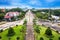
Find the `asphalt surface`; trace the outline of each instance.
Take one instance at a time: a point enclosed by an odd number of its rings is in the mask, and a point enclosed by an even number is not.
[[[12,22],[8,22],[4,24],[0,25],[0,30],[3,29],[4,30],[10,27],[13,27],[17,25],[22,25],[25,19],[25,18],[22,20]]]
[[[34,40],[34,32],[33,25],[33,21],[34,17],[31,11],[30,10],[26,13],[27,25],[26,36],[26,40]]]
[[[42,24],[46,26],[47,27],[49,27],[56,31],[59,31],[60,34],[60,26],[57,25],[58,23],[46,22],[39,21],[37,22],[39,25],[43,25]]]

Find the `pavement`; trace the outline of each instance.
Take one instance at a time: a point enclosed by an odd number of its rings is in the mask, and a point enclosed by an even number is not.
[[[56,31],[58,31],[60,34],[60,26],[57,25],[58,23],[47,22],[37,21],[37,24],[42,25],[42,24],[46,26],[47,27],[49,27]]]
[[[12,22],[8,22],[4,24],[0,25],[0,30],[3,29],[4,30],[10,28],[8,27],[13,27],[17,25],[22,25],[23,24],[25,19],[27,20],[27,25],[26,36],[26,40],[34,40],[34,31],[33,24],[34,14],[29,10],[25,15],[25,16],[26,17],[21,20],[16,21]],[[43,25],[42,24],[46,26],[47,27],[49,27],[55,30],[59,31],[60,34],[60,26],[57,25],[57,23],[52,24],[52,22],[48,22],[38,21],[38,19],[36,23],[39,25]]]
[[[13,27],[17,25],[22,25],[25,19],[24,17],[24,19],[12,22],[8,22],[4,24],[0,25],[0,30],[3,29],[4,30],[10,27]]]
[[[27,20],[27,25],[26,36],[26,40],[34,40],[34,32],[33,25],[33,21],[34,17],[31,11],[30,10],[26,13],[26,17],[25,17]]]
[[[1,23],[0,21],[0,25],[7,23],[6,21],[2,21]]]
[[[27,19],[27,25],[26,36],[26,40],[34,40],[34,35],[33,22],[34,16],[30,10],[26,13],[26,14],[24,19],[12,22],[8,22],[4,24],[0,25],[0,30],[3,29],[4,30],[10,28],[8,27],[13,27],[17,25],[22,25],[23,24],[25,19]]]

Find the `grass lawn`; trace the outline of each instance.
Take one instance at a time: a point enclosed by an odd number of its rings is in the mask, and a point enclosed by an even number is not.
[[[20,37],[20,40],[24,40],[25,36],[25,31],[24,33],[19,31],[23,28],[21,27],[23,27],[27,28],[25,26],[21,25],[17,26],[16,26],[13,28],[15,32],[15,35],[11,37],[11,40],[16,40],[16,37]],[[8,33],[8,29],[7,29],[1,33],[0,32],[0,36],[2,37],[2,40],[8,40],[7,33]]]
[[[58,39],[60,36],[60,34],[59,34],[56,32],[52,30],[52,32],[53,36],[51,37],[47,37],[49,36],[45,35],[45,32],[47,28],[42,26],[38,26],[40,27],[40,34],[39,34],[35,32],[35,38],[36,40],[40,40],[40,37],[43,37],[44,40],[49,40],[51,38],[54,40],[58,40]]]

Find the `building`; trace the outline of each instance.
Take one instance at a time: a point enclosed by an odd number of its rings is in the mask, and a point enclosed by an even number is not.
[[[51,16],[54,20],[54,22],[60,22],[59,18],[60,20],[60,17],[59,16],[51,15]]]
[[[53,19],[54,18],[56,20],[58,20],[60,17],[59,16],[51,15]]]
[[[12,16],[13,17],[16,18],[17,21],[17,15],[18,17],[20,13],[18,12],[9,12],[7,13],[6,14],[4,17],[6,20],[11,21]]]
[[[45,14],[45,12],[40,12],[43,14]]]

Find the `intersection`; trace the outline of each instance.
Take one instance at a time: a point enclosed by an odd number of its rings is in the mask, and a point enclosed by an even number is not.
[[[8,22],[4,24],[0,25],[0,30],[3,29],[4,30],[10,28],[8,27],[13,27],[17,25],[23,25],[25,18],[27,21],[27,26],[25,27],[27,27],[25,40],[35,40],[34,35],[34,31],[33,24],[33,20],[35,17],[33,13],[32,14],[31,10],[28,10],[28,12],[26,12],[25,16],[26,17],[21,20],[16,21],[12,22]],[[43,24],[44,25],[47,27],[49,27],[55,30],[56,31],[60,32],[60,26],[59,28],[56,24],[52,24],[52,22],[47,22],[37,21],[36,24],[41,25]]]

